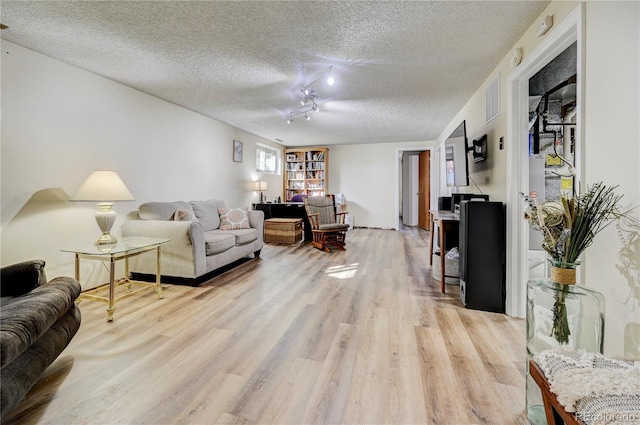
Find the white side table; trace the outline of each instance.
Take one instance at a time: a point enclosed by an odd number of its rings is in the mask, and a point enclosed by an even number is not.
[[[107,303],[107,321],[113,321],[113,315],[116,301],[126,298],[148,288],[154,288],[158,295],[158,299],[162,299],[161,274],[161,245],[169,242],[168,238],[134,237],[128,237],[119,239],[117,244],[100,246],[92,244],[62,249],[61,251],[75,254],[75,278],[80,282],[80,259],[90,259],[110,263],[109,270],[108,297],[96,295],[106,284],[81,293],[77,300],[88,299]],[[129,269],[128,258],[141,254],[156,250],[156,282],[146,282],[129,279]],[[121,279],[115,280],[115,263],[120,260],[125,260],[125,276]],[[115,287],[124,284],[128,284],[128,291],[115,297]],[[132,284],[139,285],[139,288],[131,289]]]

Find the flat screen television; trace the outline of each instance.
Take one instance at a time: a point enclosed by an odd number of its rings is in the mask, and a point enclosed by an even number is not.
[[[448,187],[460,187],[469,185],[469,177],[467,151],[466,123],[464,119],[462,122],[445,141],[445,158],[446,182]]]

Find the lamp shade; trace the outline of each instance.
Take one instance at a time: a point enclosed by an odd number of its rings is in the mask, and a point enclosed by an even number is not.
[[[115,202],[116,201],[134,201],[134,197],[120,177],[115,171],[107,171],[99,170],[93,172],[79,188],[71,199],[73,201]]]
[[[253,190],[256,191],[266,191],[267,189],[267,182],[265,181],[254,181],[253,184]]]

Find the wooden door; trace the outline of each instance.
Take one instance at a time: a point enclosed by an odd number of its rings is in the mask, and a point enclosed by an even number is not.
[[[429,217],[430,203],[430,151],[424,151],[419,156],[418,185],[418,226],[426,230],[430,229]]]

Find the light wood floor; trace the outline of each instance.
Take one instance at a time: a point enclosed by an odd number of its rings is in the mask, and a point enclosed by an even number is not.
[[[153,291],[119,302],[113,323],[106,323],[105,304],[86,300],[80,304],[83,320],[78,334],[17,409],[2,422],[8,424],[228,424],[523,424],[525,373],[524,321],[497,314],[463,309],[456,286],[448,285],[446,295],[441,294],[428,266],[428,231],[404,228],[400,231],[357,229],[348,232],[346,252],[323,253],[307,244],[295,246],[266,245],[259,260],[253,260],[198,287],[165,285],[164,299],[158,301]]]

